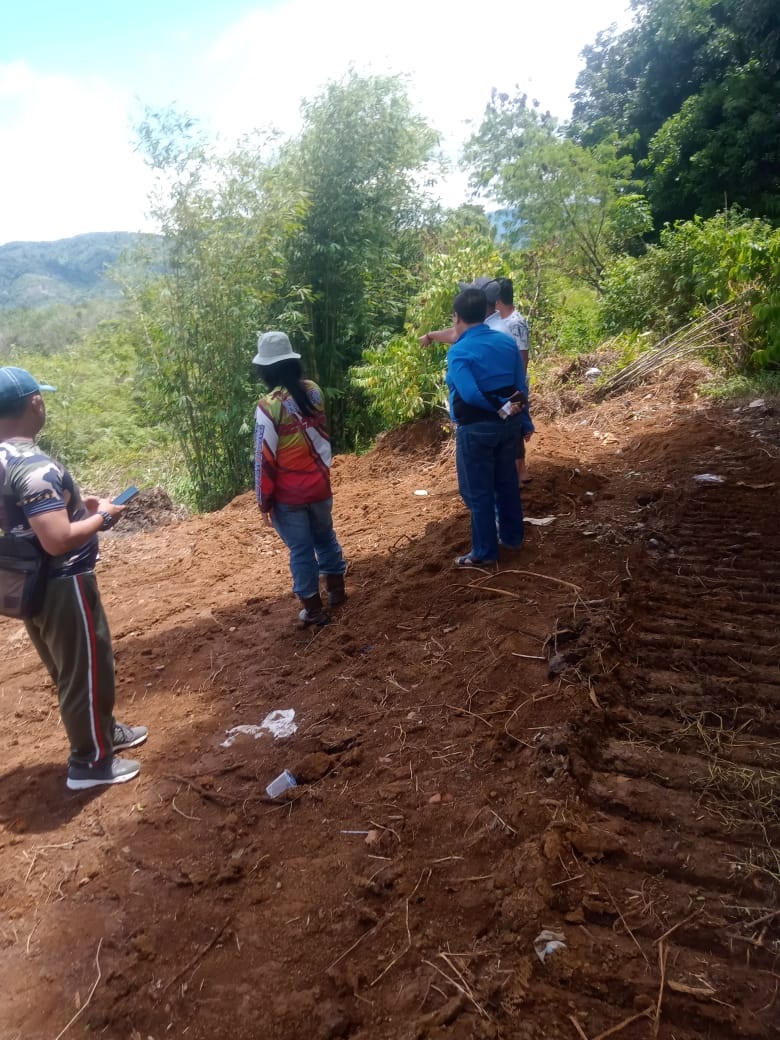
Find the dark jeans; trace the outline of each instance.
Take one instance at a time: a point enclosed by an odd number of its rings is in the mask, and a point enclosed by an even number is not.
[[[523,516],[515,463],[517,439],[521,432],[521,421],[517,416],[506,420],[488,420],[457,427],[456,439],[456,466],[460,493],[471,514],[472,542],[471,552],[477,559],[491,561],[498,559],[498,539],[508,547],[517,548],[523,541]]]

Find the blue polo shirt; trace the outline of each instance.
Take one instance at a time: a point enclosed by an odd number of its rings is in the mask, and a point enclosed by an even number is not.
[[[497,408],[511,395],[506,390],[519,389],[527,396],[528,390],[522,359],[512,336],[492,329],[484,323],[468,327],[448,351],[446,380],[449,391],[450,413],[453,421],[457,422],[454,405],[457,394],[467,405],[486,411],[486,420],[496,416]],[[533,425],[526,409],[522,414],[524,432],[532,432]],[[498,404],[486,398],[485,394],[498,394]]]

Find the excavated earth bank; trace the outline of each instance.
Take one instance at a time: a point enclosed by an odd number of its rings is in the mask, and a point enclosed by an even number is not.
[[[529,455],[534,478],[523,496],[528,525],[524,548],[503,558],[497,571],[455,572],[451,559],[468,548],[468,522],[456,491],[452,443],[436,422],[396,430],[365,457],[339,457],[334,468],[336,525],[350,562],[348,602],[319,633],[298,629],[284,550],[245,494],[215,515],[181,520],[161,491],[140,497],[117,532],[104,538],[100,580],[116,643],[119,719],[150,726],[140,781],[90,796],[64,790],[66,746],[51,686],[17,622],[0,621],[0,717],[6,746],[0,780],[0,1040],[39,1040],[63,1037],[313,1040],[497,1040],[501,1038],[769,1038],[780,1020],[780,832],[778,402],[706,404],[680,372],[673,380],[543,419]],[[274,710],[294,710],[297,731],[288,736],[241,734],[226,748],[226,730],[259,725]],[[300,783],[284,802],[270,802],[264,787],[285,767]]]

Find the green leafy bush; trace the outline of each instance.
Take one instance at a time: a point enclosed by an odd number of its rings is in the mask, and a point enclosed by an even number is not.
[[[599,301],[596,292],[586,286],[561,291],[556,297],[552,317],[549,323],[548,334],[556,349],[565,354],[578,355],[595,349],[603,338]],[[535,356],[541,352],[535,351]]]
[[[707,310],[741,296],[753,307],[753,320],[743,334],[752,348],[752,359],[759,364],[767,364],[777,360],[780,342],[780,231],[766,221],[732,210],[706,220],[699,218],[664,227],[658,246],[650,247],[644,257],[622,257],[613,261],[605,272],[601,310],[602,325],[608,334],[629,330],[649,330],[660,338],[684,326]]]
[[[364,351],[362,364],[354,367],[351,374],[353,384],[367,395],[379,420],[381,429],[388,429],[410,420],[430,414],[438,408],[446,409],[446,390],[444,379],[446,348],[439,346],[421,348],[415,336],[395,336],[385,348]]]
[[[461,230],[448,243],[438,238],[432,243],[434,248],[425,258],[420,276],[421,290],[408,304],[406,328],[403,334],[391,338],[387,344],[364,350],[361,363],[352,367],[350,373],[351,385],[367,396],[381,429],[386,429],[403,422],[422,417],[448,406],[445,382],[446,349],[438,345],[421,347],[418,338],[428,331],[449,327],[452,322],[452,305],[460,281],[471,281],[482,275],[513,276],[511,265],[513,255],[509,248],[495,245],[489,233],[479,237],[474,230]]]
[[[37,378],[55,385],[58,392],[46,395],[47,422],[41,437],[42,446],[69,467],[83,487],[107,493],[132,483],[142,486],[161,485],[169,489],[181,464],[181,457],[167,430],[147,412],[143,403],[146,392],[138,385],[136,348],[124,324],[117,322],[103,322],[96,330],[68,348],[52,354],[17,353],[9,361],[34,373]]]

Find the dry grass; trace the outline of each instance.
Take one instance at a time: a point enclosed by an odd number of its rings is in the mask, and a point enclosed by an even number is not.
[[[708,776],[695,780],[693,785],[703,789],[701,804],[710,813],[718,816],[731,825],[757,823],[763,827],[775,825],[780,817],[780,772],[720,761],[712,761],[709,766]]]

